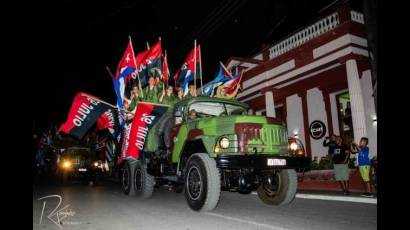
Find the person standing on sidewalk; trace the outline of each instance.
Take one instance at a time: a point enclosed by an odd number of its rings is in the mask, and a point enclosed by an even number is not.
[[[336,146],[336,135],[332,135],[329,141],[329,137],[326,137],[324,141],[323,140],[323,145],[324,147],[328,147],[328,154],[330,155],[334,153],[334,149]]]
[[[333,152],[330,156],[331,156],[334,167],[335,177],[336,181],[338,181],[341,187],[344,194],[346,195],[350,195],[349,186],[349,175],[348,162],[350,155],[346,145],[343,144],[343,139],[339,136],[337,137],[336,138],[336,145]]]
[[[365,186],[365,193],[361,194],[363,195],[361,196],[372,197],[370,181],[369,177],[370,171],[370,167],[369,150],[368,145],[368,138],[364,137],[362,137],[358,146],[356,143],[352,143],[351,146],[351,152],[354,154],[358,153],[358,161],[359,169],[363,182],[364,180]]]

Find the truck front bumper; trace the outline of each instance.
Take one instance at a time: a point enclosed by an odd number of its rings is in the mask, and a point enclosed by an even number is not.
[[[299,172],[304,171],[310,171],[310,158],[306,157],[279,156],[270,155],[266,154],[258,154],[256,155],[219,155],[215,158],[216,162],[218,168],[227,169],[231,169],[252,168],[256,170],[282,169],[294,169]]]

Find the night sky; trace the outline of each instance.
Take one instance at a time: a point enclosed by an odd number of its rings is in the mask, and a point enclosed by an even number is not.
[[[111,80],[104,66],[109,66],[114,73],[127,44],[129,34],[132,38],[136,54],[146,49],[146,41],[153,45],[161,35],[163,49],[167,51],[172,76],[181,65],[187,54],[193,46],[194,38],[201,45],[203,67],[204,83],[212,79],[217,71],[219,61],[225,62],[231,56],[249,57],[259,51],[262,43],[272,44],[301,27],[312,22],[321,15],[332,12],[334,5],[325,8],[335,0],[298,1],[294,0],[257,0],[185,1],[161,1],[157,0],[141,1],[123,1],[65,0],[50,4],[40,12],[41,21],[38,34],[31,34],[40,37],[40,42],[36,44],[40,54],[29,55],[39,63],[34,76],[39,77],[35,90],[37,108],[34,113],[34,125],[36,130],[41,130],[54,122],[58,126],[65,120],[74,95],[79,91],[84,91],[114,104],[116,99]]]

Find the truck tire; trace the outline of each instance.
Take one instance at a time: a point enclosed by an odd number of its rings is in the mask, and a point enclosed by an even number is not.
[[[136,162],[135,160],[126,160],[123,166],[121,181],[122,183],[122,189],[125,195],[131,195],[131,196],[135,195],[134,182],[133,184],[134,178],[134,173]]]
[[[135,191],[136,196],[139,197],[146,199],[150,198],[152,196],[155,184],[155,180],[154,176],[150,175],[147,171],[146,167],[140,162],[142,161],[136,161],[134,169],[134,178],[133,182],[134,186],[133,187]]]
[[[258,196],[263,203],[270,205],[286,205],[290,203],[294,200],[296,194],[297,186],[297,180],[296,171],[293,169],[285,169],[287,170],[282,170],[277,174],[278,186],[277,191],[272,191],[266,187],[262,184],[258,187],[257,192]]]
[[[220,174],[219,170],[216,166],[215,160],[210,158],[207,154],[200,153],[196,153],[191,156],[188,161],[185,172],[185,197],[187,201],[190,208],[196,211],[210,211],[216,208],[219,200],[221,188],[220,179]]]

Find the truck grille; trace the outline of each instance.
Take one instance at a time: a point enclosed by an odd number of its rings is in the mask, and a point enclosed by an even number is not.
[[[287,152],[287,147],[288,141],[287,132],[285,127],[277,125],[260,124],[248,123],[240,123],[235,125],[235,131],[238,137],[238,146],[241,153],[247,154],[251,152],[266,153],[276,153],[281,154]]]

